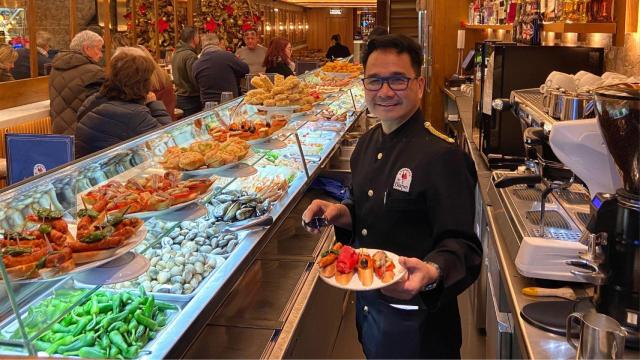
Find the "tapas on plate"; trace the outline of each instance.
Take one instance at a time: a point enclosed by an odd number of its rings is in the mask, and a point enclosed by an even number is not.
[[[199,170],[209,170],[236,163],[246,158],[249,154],[250,144],[243,140],[237,137],[230,137],[222,143],[215,140],[207,140],[197,141],[189,145],[189,147],[171,147],[166,150],[163,156],[164,158],[161,164],[165,169],[181,170],[191,175],[203,175],[208,172]]]
[[[224,142],[229,139],[238,138],[246,141],[250,141],[269,138],[275,133],[287,125],[288,121],[287,116],[280,114],[273,114],[264,120],[260,119],[251,120],[245,119],[232,122],[227,128],[220,126],[213,127],[209,131],[209,135],[215,140],[219,142]]]
[[[76,273],[92,268],[123,254],[142,240],[147,232],[142,230],[143,222],[137,218],[124,218],[124,212],[107,215],[104,211],[100,213],[89,209],[79,210],[79,222],[77,226],[66,222],[61,211],[45,209],[36,209],[27,219],[26,228],[19,232],[4,231],[0,240],[0,251],[10,279],[16,282],[47,280],[66,274]]]
[[[176,171],[167,171],[162,174],[155,173],[131,178],[124,183],[114,180],[89,191],[81,195],[82,202],[85,206],[99,213],[103,211],[110,212],[126,209],[127,216],[146,213],[166,210],[171,208],[175,209],[195,200],[207,193],[214,181],[210,179],[196,179],[180,180],[182,175]]]
[[[322,254],[318,264],[321,277],[324,281],[333,286],[345,289],[357,291],[364,291],[378,289],[389,285],[399,280],[407,271],[398,264],[398,256],[390,252],[376,249],[355,249],[349,246],[344,246],[338,242],[333,247]]]
[[[283,107],[292,106],[299,109],[299,111],[309,111],[314,103],[323,99],[319,93],[311,91],[310,86],[294,76],[285,77],[279,74],[276,74],[273,82],[266,76],[262,74],[258,76],[254,76],[251,80],[251,85],[256,89],[249,90],[245,97],[245,102],[252,105],[262,105],[266,107]]]

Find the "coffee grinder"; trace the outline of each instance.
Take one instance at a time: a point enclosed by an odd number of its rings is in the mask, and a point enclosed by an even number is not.
[[[590,233],[591,248],[595,249],[599,245],[602,249],[602,253],[599,257],[594,250],[589,259],[596,264],[603,281],[593,281],[601,284],[594,300],[597,311],[611,316],[623,326],[627,333],[626,345],[638,349],[640,292],[640,84],[623,84],[598,89],[595,94],[597,119],[607,147],[622,177],[623,185],[615,194],[598,193],[592,198],[591,209],[592,218],[587,227]]]

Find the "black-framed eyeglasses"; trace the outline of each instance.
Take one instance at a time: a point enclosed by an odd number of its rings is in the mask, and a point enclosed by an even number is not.
[[[395,76],[381,77],[367,77],[362,79],[365,89],[371,91],[377,91],[381,89],[386,82],[392,90],[398,91],[402,91],[407,89],[410,81],[417,78],[412,78],[400,75],[393,75]]]

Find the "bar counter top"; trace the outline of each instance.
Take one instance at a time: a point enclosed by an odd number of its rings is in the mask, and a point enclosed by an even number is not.
[[[472,157],[475,162],[478,173],[478,183],[485,204],[492,244],[497,254],[501,276],[512,316],[513,332],[520,346],[521,356],[533,359],[564,359],[575,358],[576,354],[575,350],[566,342],[565,338],[539,329],[526,322],[519,314],[526,304],[541,301],[563,300],[559,298],[540,298],[527,296],[522,293],[523,287],[538,286],[533,279],[520,275],[507,249],[506,238],[509,234],[511,225],[504,210],[500,204],[496,204],[497,198],[490,193],[496,191],[492,184],[489,170],[472,135],[472,98],[459,91],[443,89],[444,93],[456,102],[460,117],[460,122],[464,131],[466,144]],[[634,359],[640,358],[640,352],[627,348],[625,352],[625,358]]]
[[[48,100],[38,102],[29,104],[0,110],[0,128],[8,127],[32,120],[48,117],[50,108],[49,105],[50,101]]]

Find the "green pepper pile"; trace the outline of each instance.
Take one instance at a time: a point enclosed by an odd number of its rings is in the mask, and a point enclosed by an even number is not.
[[[43,351],[50,355],[56,354],[86,358],[136,358],[143,347],[154,338],[159,330],[166,325],[169,311],[178,309],[175,305],[156,301],[141,288],[140,295],[127,292],[117,293],[97,291],[82,305],[75,308],[34,342],[37,351]],[[53,296],[30,308],[23,320],[29,337],[34,334],[50,319],[59,316],[66,309],[81,298],[87,290],[62,290],[55,292]]]

